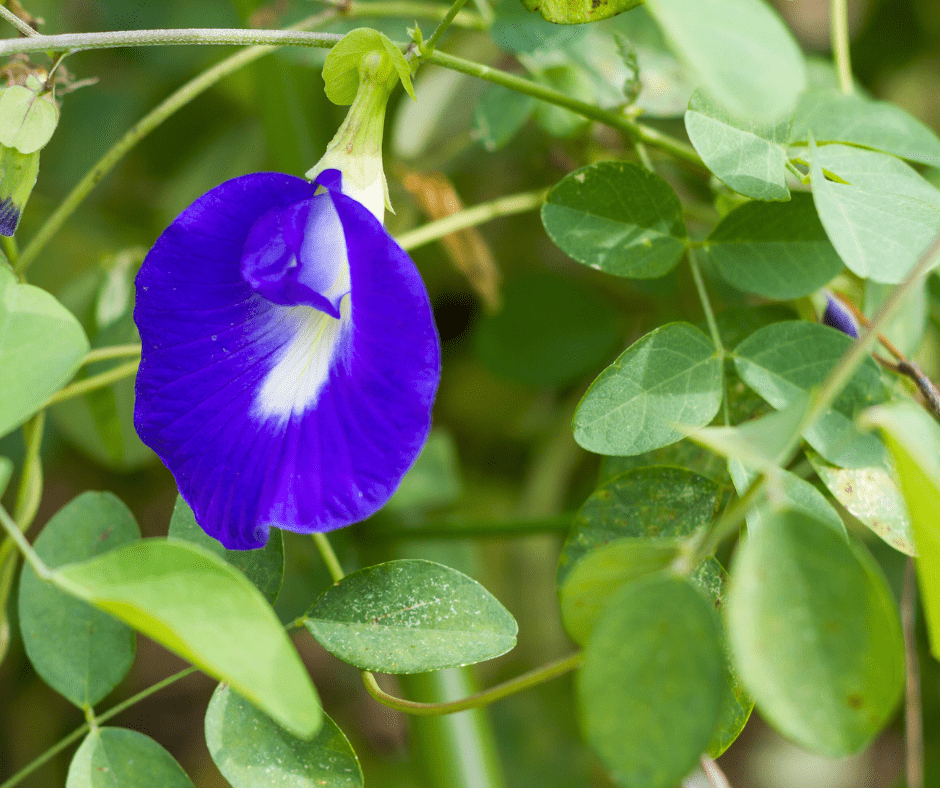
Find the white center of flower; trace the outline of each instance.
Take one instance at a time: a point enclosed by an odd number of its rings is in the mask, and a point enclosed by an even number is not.
[[[350,326],[351,313],[349,264],[342,225],[331,200],[323,198],[320,210],[312,211],[305,232],[300,264],[318,267],[318,272],[329,272],[326,281],[333,281],[320,293],[334,303],[341,297],[339,308],[341,316],[338,320],[320,310],[307,306],[275,306],[267,330],[274,330],[286,337],[254,398],[252,417],[281,423],[314,407],[336,361],[336,355]]]

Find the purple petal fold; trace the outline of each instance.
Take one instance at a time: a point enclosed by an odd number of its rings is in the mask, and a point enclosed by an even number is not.
[[[143,345],[135,414],[137,431],[167,465],[201,526],[230,549],[257,548],[265,543],[270,526],[305,532],[332,530],[368,517],[389,499],[426,440],[440,369],[440,348],[426,291],[413,262],[365,207],[338,192],[338,172],[329,171],[315,185],[287,175],[263,173],[236,178],[213,189],[186,209],[159,238],[138,273],[135,315]],[[318,184],[330,189],[316,196]]]
[[[855,318],[846,306],[837,298],[826,291],[827,305],[821,322],[840,331],[853,338],[858,338],[859,334],[859,330]]]

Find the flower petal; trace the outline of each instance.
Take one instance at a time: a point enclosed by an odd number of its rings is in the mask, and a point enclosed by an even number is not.
[[[440,368],[439,344],[424,284],[412,262],[364,206],[334,190],[316,196],[317,185],[286,175],[263,173],[227,181],[192,204],[159,238],[138,274],[136,316],[143,344],[135,417],[138,432],[166,463],[202,528],[232,550],[264,545],[270,525],[304,532],[332,530],[367,517],[386,503],[426,440]],[[320,185],[337,185],[335,173],[325,173]]]

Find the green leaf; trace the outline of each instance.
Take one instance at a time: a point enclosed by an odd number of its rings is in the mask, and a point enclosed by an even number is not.
[[[844,523],[838,513],[820,492],[812,484],[785,470],[775,467],[768,475],[767,484],[767,493],[769,500],[769,507],[754,508],[747,516],[748,529],[752,531],[762,526],[767,513],[766,509],[778,510],[783,509],[801,512],[827,525],[847,540],[848,536]],[[756,474],[747,470],[739,460],[729,460],[729,471],[738,494],[742,496],[754,480]]]
[[[330,50],[323,67],[323,74],[326,96],[336,105],[349,105],[353,103],[359,87],[361,63],[365,57],[373,53],[383,57],[383,69],[381,78],[395,76],[402,84],[405,90],[412,99],[416,101],[411,79],[410,68],[402,53],[387,36],[376,30],[369,28],[358,28],[344,35],[342,40]]]
[[[809,91],[802,96],[795,111],[790,133],[790,143],[808,145],[811,137],[819,144],[834,142],[847,143],[885,152],[902,158],[936,167],[940,166],[940,139],[926,126],[896,105],[885,102],[870,101],[857,95],[848,96],[834,91]]]
[[[852,547],[828,526],[799,512],[784,512],[773,515],[739,547],[731,572],[727,617],[730,641],[742,679],[756,700],[762,715],[778,730],[810,750],[831,757],[843,757],[863,749],[890,719],[899,699],[904,679],[903,644],[896,606],[880,569],[867,553]]]
[[[797,397],[808,393],[821,384],[852,343],[852,339],[837,330],[821,324],[804,321],[784,321],[761,329],[742,342],[734,351],[734,362],[743,381],[775,408],[784,409]],[[884,447],[875,435],[860,433],[852,422],[856,412],[868,406],[884,400],[886,396],[878,367],[869,357],[859,368],[832,408],[802,434],[808,443],[831,462],[844,467],[863,467],[884,462]]]
[[[493,6],[496,16],[491,31],[493,41],[504,50],[514,53],[530,53],[541,48],[556,48],[565,43],[577,43],[590,29],[590,25],[559,25],[553,24],[530,12],[526,8],[519,0],[499,0]]]
[[[726,680],[726,691],[723,698],[718,724],[707,751],[712,758],[718,758],[734,742],[745,726],[753,709],[754,702],[743,685],[734,664],[726,633],[722,626],[721,641]],[[694,586],[700,590],[713,605],[720,615],[726,600],[727,573],[716,559],[709,557],[698,566],[689,578]]]
[[[916,555],[910,519],[905,502],[894,475],[882,467],[840,468],[828,462],[811,449],[807,449],[806,454],[816,473],[832,494],[851,514],[893,548],[908,555]]]
[[[566,176],[549,192],[541,213],[543,223],[549,236],[564,252],[579,262],[614,275],[632,278],[656,278],[664,275],[674,267],[685,250],[686,233],[680,200],[666,181],[636,164],[616,161],[605,161],[585,167]]]
[[[643,0],[522,0],[522,4],[531,12],[538,11],[545,20],[553,23],[566,25],[600,21],[632,9],[642,4]]]
[[[37,287],[17,283],[12,271],[0,264],[0,378],[3,382],[3,395],[0,399],[0,436],[7,434],[40,409],[45,400],[61,388],[74,374],[89,349],[88,341],[78,321],[51,295]]]
[[[0,456],[0,496],[2,496],[5,491],[13,472],[13,462],[8,458],[4,456]]]
[[[212,696],[205,718],[205,736],[210,755],[221,773],[234,788],[260,788],[265,785],[280,788],[312,788],[317,785],[332,788],[360,788],[364,785],[362,771],[355,753],[343,733],[325,713],[322,727],[316,737],[309,741],[298,739],[286,731],[225,685],[219,685]]]
[[[638,454],[678,441],[692,428],[709,423],[719,409],[722,396],[722,369],[717,350],[711,340],[695,327],[685,323],[673,323],[661,327],[644,336],[630,347],[594,381],[579,404],[574,417],[574,433],[576,441],[587,450],[603,454],[622,455]]]
[[[896,284],[902,281],[940,230],[940,210],[918,199],[877,189],[871,189],[825,180],[815,146],[810,147],[810,172],[813,196],[817,211],[831,241],[848,268],[861,277],[873,279],[877,282]],[[885,185],[892,183],[886,179]]]
[[[720,627],[712,605],[684,578],[662,574],[649,576],[623,586],[609,602],[586,647],[578,684],[584,735],[610,771],[612,779],[620,788],[673,788],[694,768],[710,741],[718,723],[725,686]]]
[[[786,183],[787,165],[786,142],[789,130],[789,118],[775,126],[760,125],[756,122],[734,118],[715,104],[706,93],[699,90],[692,97],[685,115],[685,124],[690,140],[708,168],[727,186],[741,194],[757,200],[785,201],[791,197]]]
[[[723,278],[740,290],[773,299],[789,300],[810,294],[826,284],[842,270],[843,263],[830,242],[818,217],[811,196],[804,193],[795,193],[787,203],[749,202],[733,210],[720,221],[705,241],[703,252],[716,267]]]
[[[197,524],[191,508],[181,496],[178,495],[170,521],[168,536],[194,544],[207,549],[227,563],[241,571],[261,592],[269,604],[273,605],[276,600],[282,584],[284,572],[284,556],[282,531],[278,529],[271,529],[268,541],[264,547],[254,550],[228,550],[217,540],[210,536]]]
[[[531,386],[555,386],[573,382],[593,372],[610,358],[617,344],[618,334],[613,311],[591,289],[571,279],[548,274],[530,274],[511,281],[503,290],[503,303],[500,311],[481,320],[476,331],[474,349],[486,367],[499,376]]]
[[[0,235],[9,237],[14,235],[23,211],[37,180],[40,155],[38,151],[31,154],[22,154],[16,149],[0,145]],[[5,262],[1,254],[0,258]]]
[[[660,25],[677,56],[688,66],[699,83],[724,109],[735,116],[765,122],[776,122],[791,112],[806,84],[806,67],[801,51],[787,28],[773,10],[760,0],[647,0],[646,7]]]
[[[892,155],[840,144],[818,145],[816,152],[818,162],[825,174],[832,174],[845,183],[865,189],[907,197],[924,202],[940,210],[940,191],[909,165]],[[808,155],[805,164],[812,160]]]
[[[450,433],[442,429],[432,429],[426,442],[414,465],[405,475],[400,485],[385,507],[385,511],[422,510],[438,508],[454,502],[461,494],[461,482],[456,445]]]
[[[511,614],[479,583],[454,569],[426,560],[399,560],[368,567],[349,575],[321,595],[305,616],[305,624],[316,639],[335,656],[362,669],[399,674],[417,673],[480,662],[501,655],[515,646],[518,627]]]
[[[940,658],[940,510],[937,505],[940,495],[940,427],[924,410],[910,402],[901,402],[872,409],[865,414],[864,421],[880,428],[895,460],[900,484],[909,512],[918,554],[916,561],[921,598],[925,611],[931,651],[935,658]]]
[[[90,732],[76,752],[69,767],[66,788],[193,788],[192,782],[174,758],[161,746],[148,736],[129,729],[105,727]]]
[[[560,553],[556,583],[560,586],[576,562],[592,550],[614,540],[626,537],[674,539],[687,536],[709,523],[714,516],[719,500],[719,487],[713,481],[683,468],[669,467],[645,467],[626,472],[611,479],[595,490],[580,509],[573,523],[571,532]]]
[[[562,618],[567,632],[574,642],[582,646],[587,642],[598,620],[614,593],[627,582],[664,569],[680,554],[677,540],[627,537],[618,539],[592,549],[575,562],[559,584],[558,591]]]
[[[474,112],[473,121],[477,137],[486,150],[495,151],[506,145],[522,127],[533,111],[536,102],[532,97],[491,83],[485,89]]]
[[[20,627],[27,655],[38,673],[46,683],[77,706],[94,705],[118,685],[133,663],[135,651],[134,631],[111,616],[92,607],[39,578],[27,564],[22,571],[19,589],[19,609]],[[140,531],[131,513],[123,503],[112,494],[87,492],[72,500],[49,521],[35,542],[34,549],[46,565],[53,568],[105,554],[120,546],[140,539]]]
[[[322,715],[315,689],[288,636],[261,592],[242,574],[206,549],[180,541],[145,539],[123,547],[86,562],[64,566],[53,574],[52,581],[71,593],[116,616],[216,678],[227,683],[295,735],[310,739],[319,729]]]
[[[40,93],[21,85],[15,85],[0,91],[0,145],[15,148],[24,154],[34,153],[46,145],[55,130],[59,117],[59,110],[50,92]]]

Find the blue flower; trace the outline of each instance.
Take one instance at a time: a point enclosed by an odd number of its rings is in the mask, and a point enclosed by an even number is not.
[[[273,172],[248,175],[222,183],[189,206],[158,239],[138,274],[135,316],[143,347],[136,392],[135,426],[143,440],[162,458],[203,529],[232,550],[262,547],[272,526],[300,532],[329,531],[367,518],[388,500],[426,442],[440,370],[440,349],[426,290],[413,262],[366,207],[343,193],[339,170],[322,171],[315,183]]]
[[[827,303],[822,320],[823,323],[840,331],[853,338],[857,339],[859,335],[858,325],[854,317],[847,307],[836,297],[827,291],[825,291]]]

